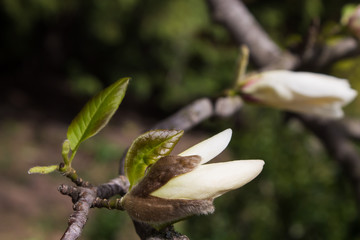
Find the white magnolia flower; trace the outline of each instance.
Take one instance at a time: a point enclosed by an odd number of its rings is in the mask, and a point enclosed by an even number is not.
[[[247,100],[253,101],[281,109],[302,113],[320,116],[327,118],[340,118],[344,115],[341,108],[351,102],[357,96],[357,92],[351,88],[347,80],[326,75],[306,72],[294,72],[283,70],[276,70],[261,73],[251,76],[241,88],[242,93]]]
[[[160,159],[152,166],[141,181],[137,184],[122,198],[121,203],[122,206],[134,220],[151,224],[154,226],[159,226],[180,220],[192,215],[207,214],[214,212],[213,199],[229,191],[240,187],[254,179],[263,170],[264,160],[242,160],[205,164],[223,151],[229,143],[232,133],[232,129],[228,129],[190,148],[177,156],[167,156]]]
[[[178,156],[186,156],[197,155],[201,157],[201,162],[195,169],[185,174],[173,178],[162,187],[150,194],[150,195],[162,198],[173,199],[204,199],[215,198],[231,190],[239,188],[252,180],[263,170],[264,160],[241,160],[208,164],[204,164],[206,163],[221,153],[227,146],[230,141],[232,133],[232,129],[228,129],[188,149],[180,154]]]

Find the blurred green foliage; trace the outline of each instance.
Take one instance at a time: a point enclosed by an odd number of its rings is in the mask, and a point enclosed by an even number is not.
[[[87,225],[84,230],[83,235],[83,239],[96,240],[104,240],[127,239],[133,239],[132,236],[134,236],[134,231],[131,226],[132,222],[127,216],[116,211],[110,211],[106,209],[96,209],[93,213]]]
[[[84,1],[58,0],[1,0],[0,5],[0,21],[2,32],[0,40],[0,64],[2,68],[0,75],[3,80],[1,100],[9,102],[8,89],[17,88],[29,94],[29,98],[39,97],[39,89],[47,89],[50,94],[46,98],[57,97],[61,105],[64,97],[91,96],[100,89],[119,78],[128,76],[133,78],[124,104],[134,111],[142,110],[141,114],[146,118],[146,112],[158,113],[159,117],[165,116],[197,97],[216,95],[233,84],[238,53],[238,47],[223,27],[213,23],[205,1],[189,0],[90,0]],[[236,191],[229,193],[215,201],[217,209],[215,215],[192,218],[180,225],[192,239],[359,239],[359,231],[356,227],[357,213],[352,190],[347,178],[339,168],[325,153],[318,141],[294,123],[284,123],[278,111],[255,107],[246,107],[240,126],[232,120],[206,122],[202,127],[215,132],[231,126],[236,130],[232,142],[233,155],[240,159],[260,158],[266,161],[265,169],[255,181]],[[324,41],[335,41],[346,32],[340,31],[338,25],[343,4],[353,1],[321,0],[294,1],[290,0],[249,0],[244,1],[263,27],[281,47],[288,47],[294,51],[301,51],[311,22],[316,18],[321,21],[320,38]],[[123,213],[103,210],[91,216],[92,220],[85,228],[85,235],[89,239],[116,239],[119,231],[126,231],[120,226],[123,222]],[[351,59],[337,63],[329,72],[339,77],[349,78],[356,89],[360,89],[358,59]],[[111,158],[108,153],[120,154],[111,146],[107,148],[102,145],[96,151],[104,162]],[[346,110],[354,116],[360,116],[358,100]]]
[[[237,53],[237,48],[225,30],[220,26],[211,23],[206,4],[201,1],[192,0],[156,1],[119,0],[95,1],[25,1],[1,1],[0,16],[4,23],[0,49],[2,53],[0,63],[9,67],[2,74],[11,75],[14,70],[20,72],[31,67],[31,74],[24,78],[22,76],[12,75],[17,85],[28,90],[35,85],[45,85],[44,81],[52,87],[48,80],[41,80],[41,73],[50,71],[50,75],[61,76],[61,84],[67,86],[65,91],[74,95],[90,96],[119,77],[130,76],[134,79],[130,90],[133,104],[150,102],[162,110],[172,111],[190,100],[200,96],[217,94],[222,89],[231,85]]]
[[[354,231],[358,226],[357,207],[351,185],[346,179],[343,172],[333,160],[329,158],[318,140],[312,136],[296,121],[289,121],[284,128],[284,120],[281,113],[273,110],[251,106],[245,108],[246,124],[239,128],[233,127],[235,131],[230,145],[233,155],[238,159],[265,159],[264,171],[257,178],[240,189],[226,194],[215,201],[216,210],[214,215],[208,216],[191,218],[187,223],[186,232],[191,239],[307,239],[360,239]]]

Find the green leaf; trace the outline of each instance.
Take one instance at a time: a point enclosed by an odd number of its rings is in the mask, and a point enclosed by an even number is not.
[[[126,89],[130,78],[122,78],[107,88],[102,91],[94,97],[88,102],[74,119],[71,123],[68,129],[67,136],[70,142],[70,146],[73,151],[79,147],[80,143],[96,134],[106,125],[113,115],[119,106],[125,94]]]
[[[37,166],[32,168],[28,170],[28,174],[48,174],[56,170],[58,170],[59,165],[52,165],[50,166]]]
[[[162,157],[169,155],[172,150],[180,139],[183,134],[183,131],[173,130],[154,130],[147,132],[137,138],[132,144],[129,149],[125,159],[125,171],[130,183],[130,188],[136,184],[144,175],[147,167],[153,164]]]

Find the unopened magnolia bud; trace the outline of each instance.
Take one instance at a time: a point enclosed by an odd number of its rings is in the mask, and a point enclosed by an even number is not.
[[[150,195],[150,194],[161,187],[174,177],[192,171],[200,163],[201,159],[199,156],[189,156],[185,157],[177,156],[167,156],[158,160],[150,169],[146,175],[138,184],[133,187],[129,193],[125,195],[122,201],[122,206],[134,220],[151,224],[161,224],[174,222],[192,215],[206,214],[214,212],[214,208],[212,203],[212,199],[197,200],[185,199],[168,199],[155,197]]]
[[[252,180],[260,173],[265,162],[261,160],[242,160],[209,164],[205,164],[224,150],[230,141],[232,132],[230,128],[220,133],[194,146],[183,152],[178,156],[170,156],[162,157],[150,167],[146,174],[123,198],[121,204],[122,206],[134,220],[147,223],[158,226],[172,223],[193,215],[209,214],[214,212],[213,199],[229,191],[240,187]]]

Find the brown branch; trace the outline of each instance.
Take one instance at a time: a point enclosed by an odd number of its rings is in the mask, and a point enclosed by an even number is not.
[[[129,183],[125,176],[119,176],[119,177],[97,187],[77,187],[65,185],[59,186],[59,190],[63,195],[67,195],[71,197],[74,204],[74,211],[70,216],[68,223],[68,227],[61,239],[64,240],[74,240],[79,238],[82,232],[82,230],[87,221],[90,208],[94,207],[123,210],[120,203],[120,199],[107,200],[112,196],[119,195],[123,196],[128,191]],[[152,240],[172,239],[173,240],[187,240],[188,237],[179,233],[174,230],[173,226],[166,227],[164,230],[158,231],[147,224],[136,222],[134,220],[134,225],[137,232],[141,239]]]
[[[201,122],[207,119],[213,115],[214,109],[211,102],[209,98],[203,98],[197,100],[193,102],[181,109],[177,112],[166,119],[162,121],[153,127],[153,129],[170,129],[187,130],[195,126]]]
[[[78,188],[78,187],[71,186],[62,184],[58,187],[58,190],[61,194],[66,195],[70,197],[71,197],[73,203],[76,203],[79,199],[80,192]]]
[[[204,121],[214,116],[223,117],[228,117],[232,115],[240,110],[243,104],[242,100],[237,96],[226,96],[217,98],[213,103],[209,98],[203,98],[196,100],[162,121],[155,125],[152,129],[167,129],[188,130],[194,127]]]
[[[125,176],[121,175],[117,178],[116,178],[105,184],[99,185],[97,188],[97,197],[102,198],[109,198],[116,195],[120,195],[122,196],[126,194],[128,190],[129,186],[129,182],[127,178]]]
[[[60,185],[58,189],[62,194],[70,196],[74,205],[74,212],[70,216],[68,223],[68,227],[65,232],[61,239],[66,240],[74,240],[80,237],[83,228],[87,221],[88,216],[90,208],[94,207],[94,203],[97,198],[109,198],[115,195],[124,195],[128,190],[129,184],[125,176],[119,176],[119,177],[110,181],[109,183],[103,184],[98,187],[77,187],[65,185]]]
[[[85,188],[79,187],[81,190],[78,196],[78,200],[75,204],[74,207],[74,211],[70,216],[69,220],[68,221],[68,227],[65,232],[61,239],[64,240],[74,240],[79,238],[82,232],[82,230],[84,226],[87,221],[90,207],[92,206],[92,204],[96,197],[96,193],[93,189],[89,188]],[[60,189],[61,192],[66,192],[66,189]],[[67,186],[61,185],[65,188]]]

